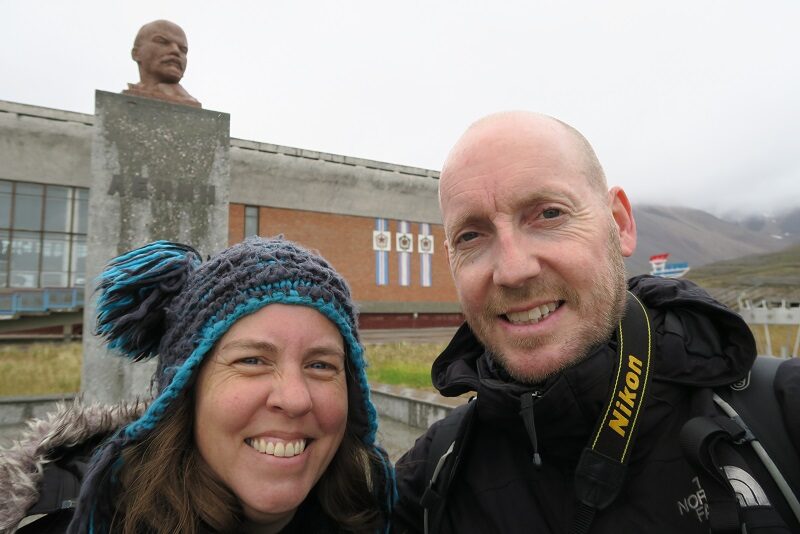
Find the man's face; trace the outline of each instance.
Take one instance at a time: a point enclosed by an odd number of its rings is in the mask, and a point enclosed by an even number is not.
[[[186,68],[188,47],[186,37],[180,27],[165,21],[160,21],[149,24],[142,29],[132,52],[133,59],[140,65],[140,72],[144,83],[178,83],[182,78]]]
[[[622,191],[602,192],[586,180],[584,158],[572,135],[555,121],[539,123],[536,128],[506,128],[491,125],[467,134],[459,145],[460,150],[447,163],[440,185],[441,206],[451,270],[464,314],[472,329],[514,379],[536,383],[583,358],[591,347],[608,338],[623,309],[626,277],[621,255],[633,253],[627,238],[624,251],[620,249],[620,232],[611,210],[619,211],[620,192],[629,216],[629,207]]]

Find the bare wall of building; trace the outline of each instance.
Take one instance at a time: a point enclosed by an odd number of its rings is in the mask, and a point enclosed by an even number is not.
[[[0,101],[0,179],[85,187],[89,187],[91,176],[91,147],[93,116]]]

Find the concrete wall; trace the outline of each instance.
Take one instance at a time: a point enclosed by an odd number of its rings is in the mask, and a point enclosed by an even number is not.
[[[440,224],[437,196],[438,173],[434,171],[264,143],[231,139],[232,179],[231,202],[274,207],[369,217],[378,217]]]
[[[166,240],[191,244],[203,257],[226,247],[230,185],[229,148],[229,114],[127,95],[97,91],[95,97],[96,108],[92,147],[92,174],[87,241],[86,280],[96,280],[109,259],[148,242]],[[85,335],[83,339],[83,356],[81,391],[88,398],[109,402],[119,399],[146,396],[155,364],[132,365],[126,359],[114,357],[97,336]],[[84,323],[86,332],[95,332],[96,303],[92,285],[85,287]]]
[[[91,148],[93,116],[0,101],[0,178],[4,179],[84,187],[89,187],[91,179]]]
[[[76,396],[75,394],[65,394],[56,395],[15,397],[0,397],[0,430],[6,427],[22,427],[27,420],[44,418],[47,414],[54,411],[59,403],[71,403]]]
[[[390,419],[412,428],[415,435],[426,429],[434,422],[446,416],[452,409],[465,401],[462,397],[454,399],[441,397],[433,393],[374,383],[371,387],[371,398],[381,419]],[[0,446],[10,446],[12,440],[18,438],[26,428],[25,422],[33,418],[40,419],[55,411],[59,403],[71,403],[75,397],[74,393],[62,395],[0,398]]]
[[[432,424],[448,415],[452,409],[466,402],[466,398],[461,397],[451,398],[442,397],[436,393],[376,383],[371,385],[371,399],[379,415],[421,430],[427,429]]]

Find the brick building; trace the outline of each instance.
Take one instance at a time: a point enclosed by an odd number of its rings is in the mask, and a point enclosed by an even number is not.
[[[230,139],[231,182],[228,235],[230,245],[251,234],[270,235],[280,234],[319,251],[349,280],[366,328],[455,325],[461,318],[443,247],[444,239],[436,197],[438,175],[435,171],[247,140]],[[14,295],[39,294],[46,289],[66,290],[84,287],[88,208],[94,116],[15,103],[0,101],[0,314],[5,313]]]

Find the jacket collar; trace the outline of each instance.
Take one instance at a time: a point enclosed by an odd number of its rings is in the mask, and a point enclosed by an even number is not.
[[[26,513],[38,500],[45,467],[48,463],[58,460],[68,449],[107,435],[139,417],[144,412],[145,404],[140,402],[110,406],[95,403],[85,404],[77,398],[71,405],[60,404],[55,411],[45,418],[29,422],[27,431],[9,448],[0,450],[0,501],[3,505],[0,509],[0,532],[13,532]]]
[[[499,423],[513,419],[517,421],[520,408],[519,396],[527,392],[536,392],[535,415],[537,428],[542,430],[542,440],[547,441],[547,434],[586,436],[592,431],[606,400],[616,359],[617,342],[614,336],[598,347],[585,359],[539,385],[525,385],[507,379],[492,371],[484,348],[466,323],[460,327],[451,341],[432,366],[432,383],[445,396],[455,396],[471,391],[478,393],[478,413],[481,418]],[[748,327],[738,315],[712,299],[705,291],[685,280],[671,280],[643,276],[630,279],[629,287],[651,310],[653,331],[653,381],[699,387],[713,387],[734,382],[746,374],[755,357],[755,345]]]

